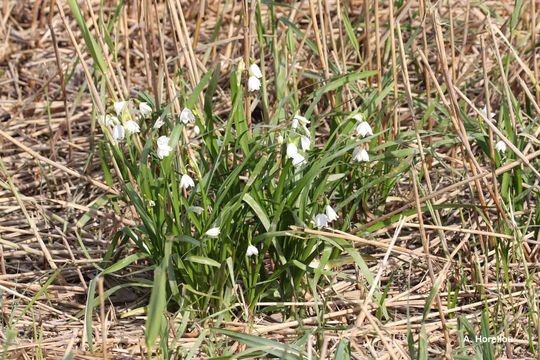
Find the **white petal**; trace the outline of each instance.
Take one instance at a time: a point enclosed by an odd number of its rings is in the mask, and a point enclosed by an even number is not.
[[[133,120],[129,120],[129,122],[128,120],[125,127],[129,134],[130,133],[136,133],[140,132],[140,128],[138,124],[134,121]]]
[[[317,214],[314,221],[316,227],[320,227],[319,228],[328,226],[328,222],[329,220],[326,214]]]
[[[505,142],[501,140],[497,142],[495,146],[496,150],[500,152],[506,152],[507,148],[507,146]]]
[[[292,162],[293,166],[298,166],[302,165],[305,161],[305,158],[301,155],[297,153],[292,158]]]
[[[195,135],[199,135],[200,133],[200,129],[196,124],[193,129],[193,131]]]
[[[369,156],[368,152],[365,149],[358,147],[354,149],[352,157],[353,159],[354,160],[358,162],[368,162],[369,160]]]
[[[250,76],[248,80],[248,91],[253,92],[253,91],[257,91],[259,90],[261,86],[261,82],[258,78],[254,76]]]
[[[120,124],[117,125],[112,128],[112,135],[113,139],[117,142],[124,139],[125,137],[125,131],[124,127]]]
[[[254,63],[252,64],[251,64],[249,68],[249,72],[250,76],[253,76],[259,79],[262,78],[262,73],[258,65]]]
[[[163,158],[168,156],[173,149],[170,146],[166,145],[165,146],[159,147],[158,147],[157,151],[157,155],[159,159],[163,159]]]
[[[290,143],[287,145],[287,149],[286,151],[287,157],[292,158],[299,153],[298,152],[296,145],[294,143]]]
[[[168,146],[169,138],[166,136],[161,136],[157,139],[157,143],[158,147],[161,147]]]
[[[257,247],[253,246],[254,245],[249,245],[246,252],[246,256],[251,257],[249,256],[258,255],[258,251]]]
[[[124,101],[117,101],[119,102],[114,102],[113,106],[115,111],[118,116],[120,116],[123,111],[124,110],[126,106],[126,102]]]
[[[187,174],[183,174],[180,181],[180,187],[184,189],[187,189],[191,187],[195,186],[193,179],[188,175]]]
[[[198,215],[202,214],[204,210],[202,207],[194,206],[187,208],[188,211],[193,212]]]
[[[220,233],[220,229],[219,227],[215,227],[210,229],[206,232],[207,237],[208,236],[213,237],[218,237]]]
[[[180,117],[180,121],[185,124],[191,123],[195,122],[195,117],[193,113],[190,109],[186,108],[184,108],[181,112]]]
[[[339,217],[333,208],[329,205],[327,205],[325,209],[326,215],[328,219],[330,222],[335,220],[339,218]]]
[[[282,135],[278,135],[277,139],[276,139],[279,144],[282,144],[284,141],[284,139]]]
[[[146,117],[152,113],[152,108],[145,102],[141,102],[139,105],[139,111],[143,117]]]
[[[292,121],[292,128],[295,129],[297,128],[299,124],[299,120],[295,117],[297,116],[295,116]]]
[[[357,125],[356,130],[359,135],[363,137],[370,135],[373,135],[373,132],[371,127],[368,122],[362,121]]]
[[[311,143],[309,137],[305,136],[301,136],[301,146],[304,151],[305,151],[309,150]]]
[[[162,127],[164,124],[164,122],[161,117],[158,117],[158,118],[153,126],[154,129],[158,129]]]

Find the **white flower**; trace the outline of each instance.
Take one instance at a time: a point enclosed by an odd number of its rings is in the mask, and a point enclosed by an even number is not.
[[[480,111],[483,116],[489,120],[489,121],[494,122],[495,120],[494,118],[496,114],[490,112],[488,117],[488,115],[487,106],[484,106]]]
[[[251,64],[249,68],[249,72],[250,76],[253,76],[259,79],[262,78],[262,73],[258,65],[254,63],[252,64]]]
[[[362,113],[358,113],[353,116],[353,119],[357,120],[360,123],[364,121],[364,117]]]
[[[333,208],[329,205],[327,205],[325,209],[326,215],[328,219],[328,221],[332,222],[333,221],[339,218],[339,217]]]
[[[314,220],[315,226],[320,228],[329,226],[328,225],[328,223],[329,219],[326,214],[322,214],[322,213],[316,215]]]
[[[292,156],[292,162],[293,166],[298,166],[302,165],[305,161],[305,159],[301,154],[297,153],[296,154]]]
[[[131,134],[140,132],[140,128],[136,121],[132,121],[134,120],[131,120],[127,121],[125,126],[127,131]]]
[[[156,205],[154,201],[152,200],[148,200],[148,206],[150,207],[154,207]]]
[[[117,117],[106,114],[107,115],[105,115],[99,119],[100,124],[107,126],[113,126],[119,123],[119,121]]]
[[[287,157],[292,158],[298,154],[298,151],[296,145],[293,143],[288,143],[286,151]]]
[[[246,256],[249,257],[254,255],[258,255],[258,251],[257,247],[253,246],[254,245],[249,245],[246,252]]]
[[[112,130],[112,136],[115,142],[117,142],[124,139],[125,137],[125,131],[124,127],[120,124],[118,124],[114,126]]]
[[[356,130],[357,132],[360,136],[365,137],[369,135],[373,135],[373,132],[371,127],[368,122],[362,121],[357,125]]]
[[[365,149],[358,147],[356,148],[355,148],[352,155],[353,159],[354,160],[358,162],[369,162],[369,155]]]
[[[186,209],[190,212],[193,212],[198,215],[202,214],[204,210],[202,207],[194,206],[193,206]]]
[[[254,76],[250,76],[248,80],[248,91],[251,92],[260,90],[261,85],[261,81],[256,77]]]
[[[219,227],[216,227],[209,229],[205,234],[210,237],[218,237],[220,233],[220,229]]]
[[[507,146],[505,142],[501,140],[496,143],[495,148],[496,150],[502,153],[502,152],[506,152],[507,148]]]
[[[115,111],[119,117],[125,108],[127,104],[125,101],[117,101],[119,102],[114,102],[113,106]]]
[[[304,151],[305,151],[309,150],[311,143],[309,137],[305,136],[301,136],[301,146]]]
[[[190,187],[194,187],[195,185],[194,181],[193,180],[189,175],[185,174],[183,175],[182,176],[180,182],[180,187],[184,189],[188,189]]]
[[[195,122],[195,117],[193,113],[190,109],[186,108],[184,108],[181,112],[180,117],[179,117],[181,122],[185,124],[191,123]]]
[[[164,124],[164,122],[161,117],[158,117],[158,118],[154,124],[153,127],[154,129],[158,129],[162,127]]]
[[[282,135],[278,135],[276,141],[277,139],[278,144],[282,144],[284,141],[284,139]]]
[[[146,118],[148,116],[152,113],[152,108],[145,102],[141,102],[139,105],[139,111],[142,116]]]
[[[304,126],[310,123],[310,121],[306,118],[300,115],[296,115],[293,117],[292,124],[292,128],[295,129],[298,127],[299,123],[300,123]]]
[[[157,140],[157,147],[158,145],[157,153],[158,159],[162,159],[170,154],[169,153],[173,150],[173,148],[169,146],[169,138],[166,136],[160,136]]]
[[[196,124],[193,129],[193,131],[195,135],[199,135],[200,133],[200,129]]]

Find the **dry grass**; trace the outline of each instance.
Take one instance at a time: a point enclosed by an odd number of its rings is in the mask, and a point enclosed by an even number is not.
[[[540,30],[540,21],[531,21],[533,1],[525,1],[520,25],[512,34],[509,29],[514,2],[452,0],[450,9],[445,1],[431,8],[422,1],[404,1],[401,8],[390,9],[386,1],[373,1],[370,27],[357,30],[362,59],[356,55],[347,40],[338,9],[346,7],[352,20],[364,17],[363,1],[307,1],[281,6],[278,11],[298,25],[317,46],[318,55],[303,49],[291,56],[302,73],[316,72],[328,80],[330,64],[351,69],[378,69],[372,86],[381,88],[381,77],[389,75],[398,80],[390,98],[400,95],[401,101],[388,111],[385,122],[400,124],[402,131],[413,128],[426,109],[417,100],[434,101],[448,113],[460,143],[442,152],[426,149],[440,137],[424,137],[411,147],[420,147],[423,162],[413,173],[401,178],[382,215],[372,215],[376,209],[365,209],[371,221],[349,233],[319,232],[321,236],[345,238],[371,255],[370,268],[388,294],[384,302],[392,319],[378,320],[372,290],[359,279],[358,283],[333,278],[329,287],[321,291],[326,301],[323,342],[318,344],[318,356],[331,358],[340,339],[349,337],[354,358],[408,358],[406,330],[412,329],[416,340],[424,324],[431,356],[444,357],[457,347],[456,313],[478,325],[484,307],[507,328],[503,332],[514,340],[498,349],[501,357],[522,359],[536,356],[528,345],[527,321],[538,321],[536,305],[539,232],[534,227],[502,232],[500,225],[534,214],[534,195],[524,198],[525,208],[516,212],[502,207],[496,175],[522,168],[538,175],[540,91],[537,83],[539,67],[530,46]],[[94,265],[99,262],[111,237],[129,217],[122,217],[94,202],[108,192],[117,191],[105,185],[95,144],[99,134],[92,120],[93,106],[89,84],[57,7],[51,15],[49,1],[4,1],[0,21],[0,288],[2,309],[0,345],[9,338],[6,325],[15,316],[16,340],[7,347],[7,359],[60,358],[73,349],[76,359],[102,358],[102,334],[105,329],[109,358],[141,358],[145,355],[143,315],[125,313],[146,304],[147,291],[125,289],[106,300],[102,315],[96,310],[94,325],[95,352],[87,352],[84,324],[80,315],[85,308],[88,281],[98,273]],[[110,83],[125,96],[133,96],[140,90],[156,91],[153,67],[168,58],[167,77],[180,70],[186,83],[193,85],[215,64],[222,64],[215,107],[220,115],[230,111],[228,73],[244,54],[240,1],[209,1],[181,2],[190,45],[180,42],[184,29],[162,3],[148,6],[150,18],[141,23],[138,2],[128,2],[113,36],[120,47],[117,59],[107,56],[120,75]],[[460,109],[468,102],[479,109],[489,97],[492,111],[508,100],[508,90],[537,116],[524,121],[531,125],[530,146],[516,153],[516,160],[496,170],[468,136]],[[255,324],[225,323],[225,328],[246,331],[284,342],[295,340],[301,331],[322,324],[312,307],[319,301],[306,294],[304,301],[279,304],[307,309],[305,318],[296,320],[267,315],[256,319]],[[507,280],[502,284],[494,244],[507,241],[522,262],[510,261]],[[418,210],[429,201],[432,205],[454,203],[473,204],[486,210],[439,208],[430,213]],[[176,344],[190,349],[202,329],[195,322]],[[89,4],[96,16],[100,11],[113,12],[113,3],[106,0],[104,9],[91,0],[82,2],[86,19],[91,19]],[[397,19],[395,44],[385,49],[380,46],[392,35],[387,24],[391,10]],[[67,5],[58,0],[79,45],[84,43]],[[421,315],[433,284],[443,282],[425,319]],[[327,114],[335,100],[331,94],[316,112]],[[222,9],[226,7],[217,40],[210,40]],[[386,226],[368,234],[363,229],[388,218]],[[354,277],[358,274],[350,264],[340,264],[343,274]],[[308,92],[314,81],[302,76],[299,87]],[[269,112],[278,111],[274,95],[268,94]],[[105,280],[105,291],[122,281],[113,277]],[[451,305],[452,292],[461,280],[465,283]],[[503,136],[494,125],[489,129],[492,139]],[[54,274],[54,282],[42,293],[43,284]],[[418,180],[416,171],[426,171],[429,175]],[[413,50],[405,46],[414,32]],[[260,118],[259,106],[253,114],[253,123]],[[515,125],[517,115],[511,112],[508,120]],[[500,58],[511,53],[509,66]],[[538,189],[538,178],[526,187]],[[495,15],[487,20],[484,9],[488,9]],[[435,117],[429,121],[429,129],[437,125]],[[405,214],[401,223],[392,215]],[[423,21],[410,15],[420,11]],[[538,332],[530,341],[538,343]],[[481,40],[489,45],[483,50]]]

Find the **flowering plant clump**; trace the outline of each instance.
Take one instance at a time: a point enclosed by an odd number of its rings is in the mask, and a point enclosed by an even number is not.
[[[367,201],[382,201],[373,197],[376,189],[390,190],[396,176],[385,174],[384,158],[368,154],[384,148],[377,144],[374,132],[365,115],[340,117],[330,133],[319,134],[320,120],[311,113],[285,113],[272,127],[247,123],[243,100],[248,93],[260,88],[263,74],[258,66],[251,64],[246,78],[239,72],[232,72],[231,91],[234,102],[228,118],[221,122],[212,114],[212,104],[207,101],[202,112],[197,105],[200,93],[188,94],[182,104],[178,100],[157,109],[152,98],[145,94],[136,99],[115,102],[100,122],[105,138],[102,151],[111,183],[113,173],[117,174],[124,198],[131,206],[126,214],[136,225],[121,228],[114,246],[130,243],[136,245],[135,260],[147,259],[155,269],[154,282],[150,305],[162,309],[169,301],[200,312],[217,311],[234,303],[240,283],[244,298],[252,311],[261,299],[273,301],[300,297],[299,289],[314,278],[309,266],[315,260],[322,264],[346,253],[364,270],[365,265],[358,251],[347,241],[329,236],[307,234],[301,229],[312,228],[321,231],[350,231],[365,220],[360,211]],[[375,172],[383,175],[371,180]]]

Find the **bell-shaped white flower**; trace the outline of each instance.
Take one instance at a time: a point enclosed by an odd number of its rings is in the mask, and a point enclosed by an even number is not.
[[[259,79],[262,78],[262,73],[259,67],[256,63],[252,63],[249,68],[249,72],[250,76],[253,76]]]
[[[196,124],[193,128],[193,131],[196,136],[198,136],[200,133],[200,129]]]
[[[112,130],[112,136],[115,142],[118,142],[124,139],[125,137],[125,129],[123,125],[119,124],[118,124],[114,126]]]
[[[249,245],[246,252],[246,256],[249,257],[258,255],[259,252],[258,251],[257,247],[256,247],[253,245]]]
[[[316,215],[314,220],[315,226],[320,228],[329,226],[328,225],[329,219],[327,215],[322,213]]]
[[[507,146],[505,142],[501,140],[496,143],[495,148],[496,150],[502,153],[506,152],[507,148]]]
[[[117,115],[120,116],[126,107],[128,102],[124,101],[113,102],[113,107]]]
[[[195,184],[193,180],[189,175],[185,174],[183,175],[182,176],[180,182],[180,187],[184,189],[187,189],[195,186]]]
[[[220,228],[218,227],[214,227],[210,229],[205,233],[205,234],[210,237],[214,237],[214,238],[219,236],[220,234]]]
[[[303,126],[305,126],[311,122],[306,118],[300,115],[296,115],[293,117],[292,124],[292,128],[295,129],[297,128],[300,123]]]
[[[201,215],[203,213],[204,209],[202,207],[196,206],[192,206],[187,209],[189,211],[187,212],[192,212],[198,215]]]
[[[295,144],[293,143],[288,143],[286,151],[287,157],[292,158],[298,154],[298,150]]]
[[[261,80],[254,76],[250,76],[248,80],[248,91],[251,92],[260,90],[261,84]]]
[[[352,156],[353,160],[357,161],[358,162],[369,162],[369,156],[368,152],[365,149],[358,147],[354,149]]]
[[[325,209],[326,215],[328,219],[329,222],[331,222],[339,218],[339,217],[333,208],[329,205],[327,205]]]
[[[362,121],[357,125],[356,130],[357,132],[360,136],[365,137],[369,135],[373,135],[373,132],[371,127],[368,122]]]
[[[186,108],[185,108],[181,111],[179,119],[182,123],[186,124],[195,122],[195,117],[193,113],[190,109]]]
[[[309,137],[305,136],[301,136],[301,146],[304,151],[306,151],[310,149],[311,141]]]
[[[164,124],[163,118],[159,117],[158,118],[155,122],[153,126],[154,129],[158,129],[162,127]]]
[[[133,120],[130,120],[126,122],[125,127],[128,133],[131,134],[140,132],[140,128],[138,124],[138,123]]]
[[[305,158],[301,154],[297,153],[296,154],[292,156],[292,162],[293,166],[297,166],[296,167],[301,165],[305,162]]]
[[[490,121],[492,122],[496,121],[495,120],[494,116],[495,118],[496,113],[492,113],[491,111],[488,115],[487,106],[484,106],[480,111],[482,115]]]
[[[160,136],[157,141],[157,147],[158,145],[157,151],[157,155],[159,159],[163,159],[164,157],[168,156],[173,149],[169,144],[169,138],[166,136]]]
[[[152,112],[152,108],[145,102],[141,102],[140,104],[139,102],[139,111],[141,115],[145,118],[149,116]]]

